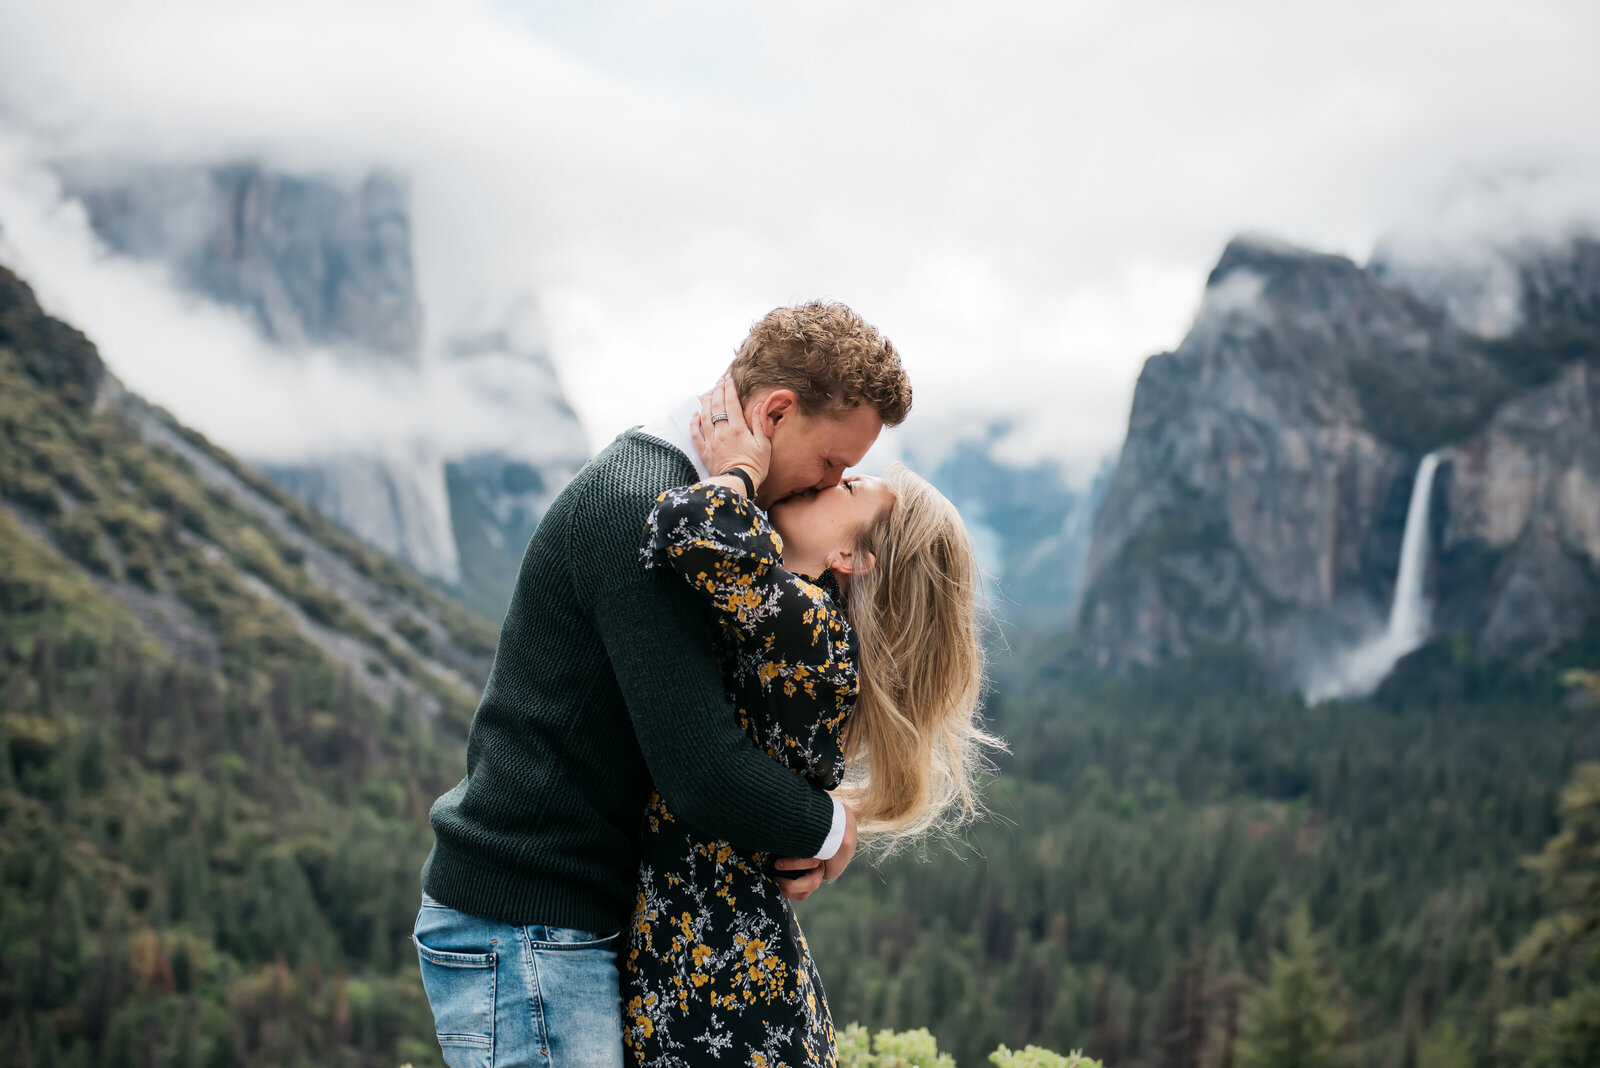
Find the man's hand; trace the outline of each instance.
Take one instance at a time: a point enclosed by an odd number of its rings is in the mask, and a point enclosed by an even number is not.
[[[773,866],[780,874],[777,880],[781,896],[789,900],[804,901],[821,885],[824,874],[824,863],[813,858],[780,858],[773,861]]]
[[[781,896],[791,900],[804,901],[824,882],[831,882],[838,878],[853,858],[857,842],[857,825],[853,810],[845,804],[846,825],[839,849],[829,861],[820,861],[815,858],[779,858],[772,864],[778,872],[793,873],[792,877],[778,878]]]

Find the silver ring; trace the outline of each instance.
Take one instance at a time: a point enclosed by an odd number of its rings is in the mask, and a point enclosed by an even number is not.
[[[727,412],[714,412],[711,416],[711,423],[714,425],[720,422],[729,421],[729,416]]]

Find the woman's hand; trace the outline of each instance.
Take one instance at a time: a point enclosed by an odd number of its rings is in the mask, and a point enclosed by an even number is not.
[[[730,376],[724,375],[702,400],[700,411],[695,414],[691,427],[692,439],[707,470],[714,476],[727,471],[735,465],[747,470],[758,489],[768,473],[771,456],[771,443],[765,432],[763,402],[753,413],[756,425],[752,427],[747,423]],[[712,415],[726,413],[727,418],[713,421]]]

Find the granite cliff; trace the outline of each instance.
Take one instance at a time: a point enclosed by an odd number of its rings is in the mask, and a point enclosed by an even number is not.
[[[1379,252],[1368,266],[1259,238],[1230,242],[1210,277],[1192,330],[1176,350],[1150,358],[1138,381],[1125,447],[1096,521],[1074,621],[1091,664],[1107,669],[1169,665],[1204,656],[1243,656],[1294,686],[1381,630],[1392,600],[1408,504],[1422,456],[1437,451],[1440,473],[1424,512],[1433,635],[1461,638],[1482,658],[1531,664],[1593,635],[1600,611],[1600,243],[1578,237],[1558,244],[1519,246],[1495,260],[1496,274],[1423,270]]]
[[[165,265],[174,284],[198,298],[237,309],[269,345],[286,371],[313,358],[332,363],[354,390],[376,396],[415,395],[406,415],[419,423],[382,441],[353,441],[335,428],[308,428],[307,444],[290,456],[248,454],[244,457],[315,510],[452,591],[489,618],[500,618],[526,542],[549,501],[587,456],[587,442],[556,378],[531,297],[482,308],[469,320],[429,332],[415,277],[411,220],[404,181],[379,171],[354,179],[285,173],[255,161],[206,166],[162,166],[80,161],[59,167],[68,193],[82,202],[95,233],[116,253]]]
[[[196,294],[243,309],[266,339],[292,352],[315,344],[378,357],[388,362],[415,364],[421,353],[423,317],[416,293],[406,190],[399,176],[377,171],[351,183],[279,172],[255,163],[235,162],[209,167],[119,166],[79,162],[61,168],[67,188],[83,202],[94,230],[111,248],[123,254],[166,263],[179,283]]]

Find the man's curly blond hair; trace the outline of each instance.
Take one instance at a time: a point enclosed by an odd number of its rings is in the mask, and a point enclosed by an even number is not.
[[[813,301],[801,305],[774,309],[756,323],[728,368],[741,400],[757,390],[786,388],[796,392],[801,409],[809,415],[840,414],[839,410],[871,406],[886,426],[897,426],[907,417],[912,401],[912,388],[894,345],[844,303]]]

